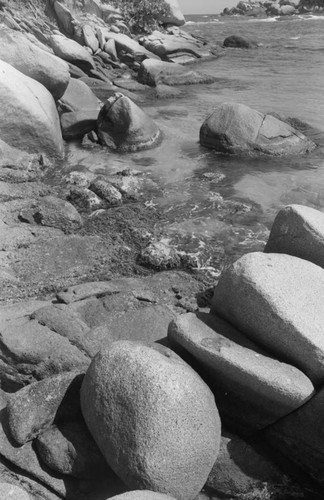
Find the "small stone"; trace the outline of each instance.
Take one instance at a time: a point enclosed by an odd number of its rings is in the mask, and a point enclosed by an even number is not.
[[[93,211],[103,208],[105,204],[102,199],[97,196],[93,191],[84,187],[72,187],[69,194],[68,199],[75,205],[80,209],[86,210]]]
[[[104,200],[110,206],[115,206],[121,204],[122,200],[122,195],[118,189],[117,189],[110,183],[100,179],[96,179],[98,180],[93,181],[90,186],[90,190],[94,192],[98,196]]]
[[[161,270],[172,269],[180,266],[181,261],[180,257],[173,247],[161,241],[157,242],[151,243],[141,252],[140,261],[143,265],[157,269]]]

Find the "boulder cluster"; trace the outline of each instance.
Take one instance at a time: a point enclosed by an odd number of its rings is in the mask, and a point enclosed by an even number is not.
[[[282,498],[298,497],[298,490],[287,491],[286,469],[281,454],[288,459],[290,475],[294,466],[302,468],[322,492],[324,463],[321,422],[323,417],[324,346],[322,331],[323,313],[321,299],[324,289],[323,253],[324,237],[324,214],[308,207],[291,205],[282,209],[276,217],[264,252],[246,254],[224,271],[213,292],[211,307],[181,314],[169,305],[161,305],[161,282],[155,285],[155,291],[139,279],[129,278],[105,282],[84,283],[61,291],[55,301],[50,301],[37,308],[35,302],[4,309],[0,322],[1,348],[1,456],[32,478],[35,484],[26,483],[34,498],[98,499],[105,498],[167,500],[167,496],[182,500],[191,500],[204,493],[238,498],[264,487],[282,489]],[[4,482],[0,487],[6,491],[11,488],[15,499],[27,499],[26,492]]]
[[[240,0],[236,6],[232,8],[225,8],[222,14],[225,15],[242,15],[250,17],[277,16],[288,16],[296,14],[315,13],[319,12],[323,10],[323,3],[319,0]]]

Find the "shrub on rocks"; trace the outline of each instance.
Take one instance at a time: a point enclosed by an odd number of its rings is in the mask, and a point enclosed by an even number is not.
[[[4,482],[0,482],[0,498],[8,500],[30,500],[30,497],[27,492],[23,489],[12,484]]]
[[[156,146],[160,139],[160,130],[152,119],[133,102],[122,94],[117,93],[109,99],[100,111],[97,122],[98,135],[101,142],[108,147],[122,151],[135,151],[152,148]]]
[[[130,489],[149,489],[174,496],[180,500],[192,499],[199,493],[205,482],[218,453],[220,437],[220,422],[214,398],[211,392],[199,376],[171,350],[156,344],[151,346],[145,344],[128,341],[119,341],[100,351],[93,360],[84,380],[81,391],[81,405],[86,424],[110,466]]]
[[[306,206],[296,205],[289,205],[279,211],[274,221],[267,244],[266,243],[265,252],[270,253],[283,253],[298,257],[309,261],[321,267],[324,267],[324,213]]]
[[[219,105],[205,121],[201,127],[200,132],[200,143],[204,146],[211,148],[223,153],[247,153],[251,152],[275,155],[298,154],[308,152],[314,148],[315,144],[301,133],[286,123],[269,114],[265,115],[244,105],[235,103],[225,103]]]
[[[256,252],[245,255],[227,269],[222,275],[215,290],[212,302],[212,311],[226,319],[257,343],[281,359],[287,361],[301,370],[311,379],[314,384],[321,384],[324,380],[324,349],[322,296],[324,292],[324,270],[310,262],[284,254],[267,254]]]

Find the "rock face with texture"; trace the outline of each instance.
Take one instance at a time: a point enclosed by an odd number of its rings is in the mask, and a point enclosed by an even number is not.
[[[8,500],[30,500],[30,497],[26,491],[21,488],[20,488],[9,483],[0,482],[0,498]]]
[[[15,442],[20,446],[33,439],[40,433],[51,426],[53,422],[62,419],[73,420],[81,418],[80,407],[78,403],[79,397],[79,391],[83,377],[80,373],[74,372],[68,372],[31,384],[14,393],[9,400],[7,407],[8,421],[10,432]]]
[[[324,315],[321,298],[324,292],[324,270],[314,264],[292,256],[281,254],[267,254],[256,252],[243,256],[223,273],[215,290],[212,302],[212,311],[228,320],[253,340],[275,354],[280,358],[289,362],[300,369],[316,384],[324,383],[324,346],[323,327]]]
[[[215,79],[208,75],[197,72],[178,64],[161,61],[157,61],[151,59],[147,59],[141,63],[138,74],[138,79],[140,83],[146,84],[152,86],[156,86],[160,84],[164,84],[172,86],[177,85],[195,84],[204,83],[212,83]]]
[[[294,367],[276,360],[268,356],[228,323],[216,316],[189,313],[178,316],[176,320],[170,323],[168,331],[168,338],[172,346],[179,346],[195,358],[202,370],[203,374],[214,393],[221,417],[230,425],[245,434],[254,431],[264,428],[298,408],[310,398],[314,390],[312,383],[304,374]]]
[[[225,102],[219,105],[205,121],[200,130],[200,143],[204,146],[211,148],[223,153],[244,153],[252,152],[275,155],[298,154],[308,152],[314,148],[315,144],[298,131],[286,123],[269,114],[265,115],[242,104],[232,103]]]
[[[38,82],[20,72],[5,62],[0,61],[0,105],[2,110],[0,120],[0,138],[8,144],[31,153],[38,153],[43,152],[51,156],[62,156],[63,152],[63,144],[58,115],[53,97],[45,87]]]
[[[80,68],[87,73],[91,70],[95,70],[95,65],[92,57],[86,49],[78,43],[61,35],[51,35],[50,41],[52,47],[55,54],[62,59],[75,65]]]
[[[44,463],[52,470],[58,473],[69,475],[82,479],[94,479],[98,478],[107,472],[108,466],[88,430],[83,422],[66,422],[55,426],[51,427],[39,436],[36,441],[36,447],[39,455]]]
[[[70,76],[67,64],[59,58],[54,55],[44,51],[31,42],[21,33],[9,29],[1,28],[0,35],[0,59],[6,62],[25,75],[37,81],[46,87],[53,96],[55,100],[59,99],[64,93],[70,80]]]
[[[265,436],[271,445],[280,451],[290,459],[296,463],[318,482],[323,484],[324,480],[324,456],[323,452],[324,434],[322,423],[323,419],[324,397],[323,387],[308,403],[295,412],[269,427],[265,432]]]
[[[127,97],[117,92],[113,97],[108,100],[99,113],[97,124],[99,138],[103,144],[115,149],[123,151],[135,151],[152,148],[159,142],[160,136],[160,130],[152,119],[134,103]]]
[[[272,253],[282,253],[292,255],[309,261],[321,267],[324,267],[324,213],[306,206],[296,205],[289,205],[279,211],[274,221],[269,238],[265,248],[265,252]]]
[[[111,498],[110,500],[175,500],[174,497],[170,497],[169,495],[162,494],[154,491],[144,490],[136,490],[128,492],[127,492],[117,496]]]
[[[62,135],[65,140],[69,140],[77,138],[81,138],[88,133],[95,129],[99,112],[99,111],[95,109],[93,110],[89,110],[72,112],[64,113],[61,117],[60,122],[61,120]]]
[[[93,360],[84,380],[81,391],[81,405],[84,418],[90,431],[110,466],[130,489],[149,489],[174,496],[180,500],[192,499],[199,493],[205,482],[218,453],[220,438],[220,422],[214,398],[211,392],[199,376],[171,350],[156,344],[150,347],[145,344],[127,341],[120,341],[99,352]]]
[[[61,98],[59,102],[60,107],[63,112],[73,112],[89,110],[100,110],[101,104],[97,98],[91,90],[88,85],[79,79],[71,78],[66,90]]]

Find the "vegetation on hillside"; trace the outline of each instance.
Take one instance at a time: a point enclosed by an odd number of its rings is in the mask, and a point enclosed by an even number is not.
[[[120,8],[121,12],[131,31],[137,33],[150,32],[158,27],[158,19],[169,15],[170,9],[164,0],[110,0],[109,3]]]

